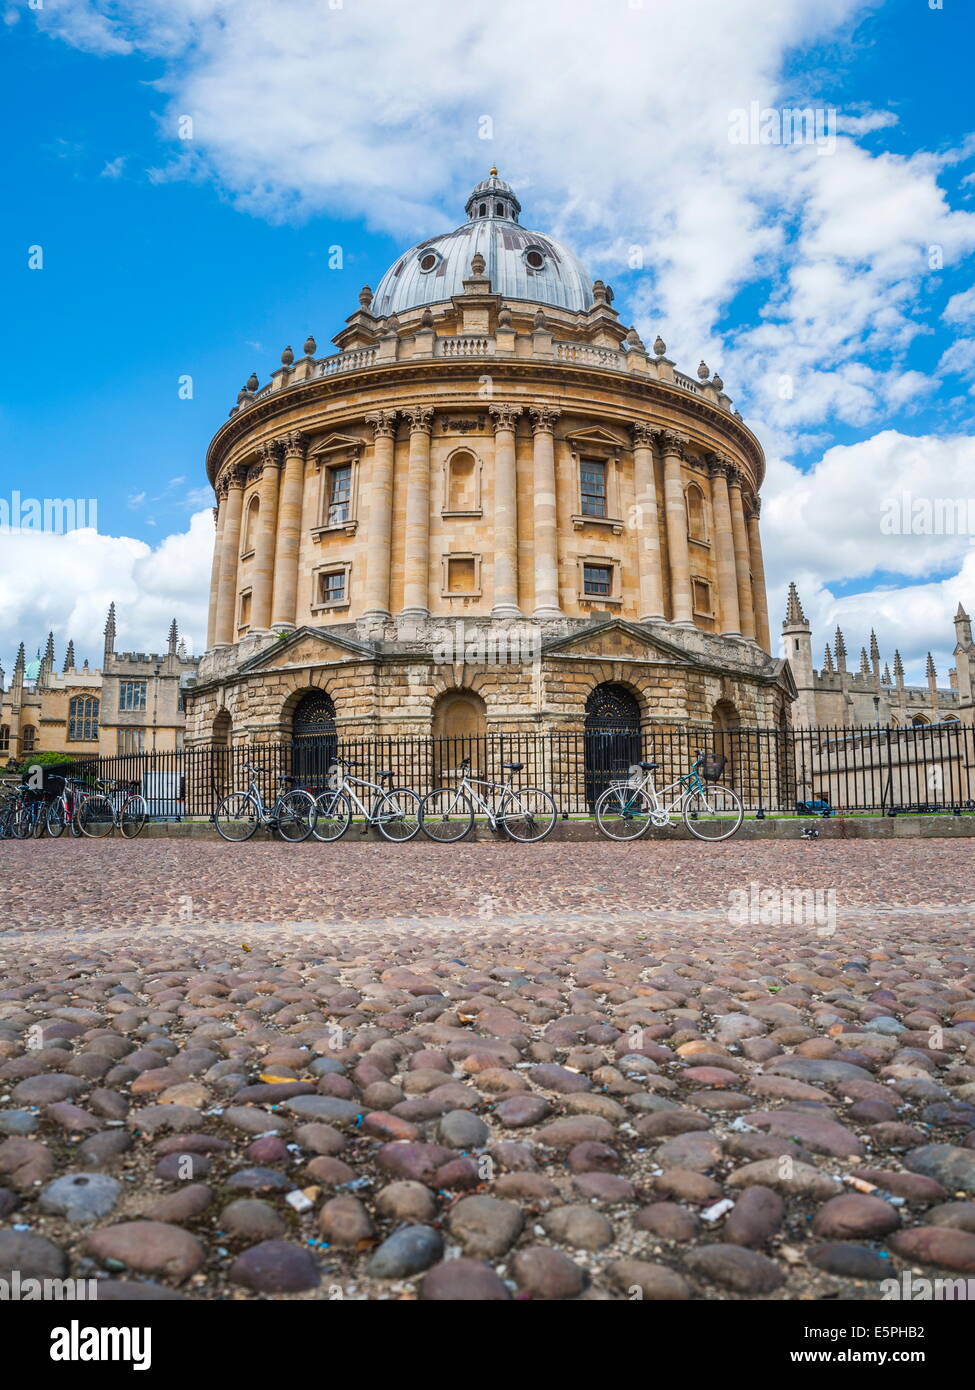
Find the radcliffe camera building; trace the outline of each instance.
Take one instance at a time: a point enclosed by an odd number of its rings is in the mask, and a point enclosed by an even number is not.
[[[461,226],[406,250],[359,302],[323,359],[310,337],[297,360],[289,346],[267,385],[251,377],[208,450],[207,469],[217,502],[207,650],[187,702],[187,745],[283,742],[311,730],[335,729],[344,737],[583,730],[606,720],[638,728],[654,721],[784,726],[795,690],[788,664],[771,655],[759,521],[764,452],[704,362],[693,377],[677,371],[659,337],[650,350],[619,318],[609,286],[592,280],[576,256],[551,237],[522,227],[520,199],[495,170],[471,192]]]

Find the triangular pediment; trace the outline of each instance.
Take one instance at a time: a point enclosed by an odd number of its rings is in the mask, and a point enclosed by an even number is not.
[[[316,442],[308,451],[308,457],[315,458],[334,453],[356,451],[363,450],[364,442],[361,438],[333,432]]]
[[[563,655],[575,658],[624,659],[665,662],[671,665],[692,665],[686,652],[674,645],[650,636],[641,626],[619,619],[611,619],[565,637],[558,638],[544,644],[544,655]]]
[[[319,628],[303,627],[276,641],[241,666],[242,672],[312,666],[375,659],[375,651],[369,646]]]
[[[585,447],[600,447],[618,449],[626,447],[626,440],[599,426],[592,426],[566,435],[566,439],[574,448]]]

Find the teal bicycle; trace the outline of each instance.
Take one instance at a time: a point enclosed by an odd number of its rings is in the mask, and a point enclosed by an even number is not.
[[[691,836],[706,841],[721,841],[736,834],[745,818],[741,799],[733,789],[717,784],[725,768],[725,758],[699,751],[690,771],[658,791],[652,773],[659,765],[654,762],[641,762],[632,766],[627,781],[613,783],[602,792],[595,803],[595,818],[600,831],[610,839],[618,841],[636,840],[652,826],[661,827],[671,825],[678,813]]]

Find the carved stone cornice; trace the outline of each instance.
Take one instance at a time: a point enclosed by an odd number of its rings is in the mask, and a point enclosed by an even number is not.
[[[398,412],[391,409],[384,409],[374,412],[367,413],[364,418],[373,427],[374,440],[381,438],[395,438]]]
[[[553,432],[557,421],[562,413],[561,409],[546,405],[529,408],[530,423],[533,434]]]
[[[523,407],[511,404],[503,403],[489,405],[489,412],[493,420],[493,427],[496,434],[500,430],[515,430],[517,423],[517,419],[523,414]]]
[[[431,434],[433,428],[434,406],[419,405],[408,407],[403,412],[407,420],[411,433],[422,433]]]
[[[631,434],[634,447],[652,447],[654,440],[658,433],[655,427],[645,422],[633,422],[631,426]]]

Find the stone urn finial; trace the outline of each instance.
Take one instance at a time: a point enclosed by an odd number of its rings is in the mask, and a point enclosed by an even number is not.
[[[535,330],[545,330],[547,327],[547,319],[541,307],[539,307],[534,318],[534,326]]]
[[[373,298],[373,293],[369,285],[364,285],[360,291],[358,296],[360,305],[366,311],[370,308]]]
[[[421,317],[421,326],[425,329],[433,329],[434,321],[432,310],[428,307],[423,310]]]
[[[507,304],[503,304],[498,312],[498,325],[503,328],[510,328],[512,321],[512,312],[510,308]]]
[[[303,346],[303,351],[306,356],[313,356],[317,349],[317,344],[315,338],[310,333]]]
[[[666,351],[666,343],[658,333],[653,346],[654,353],[658,356],[663,356]]]
[[[723,391],[724,387],[723,379],[717,374],[715,374],[712,379],[712,383],[719,392]]]
[[[288,366],[292,365],[294,358],[294,354],[291,345],[287,345],[281,355],[281,361],[283,365]]]
[[[258,389],[259,381],[257,374],[253,370],[245,385],[245,389],[250,392],[254,392]]]
[[[698,377],[703,381],[707,380],[710,374],[710,370],[707,365],[702,359],[697,370]]]
[[[475,252],[471,262],[471,267],[472,273],[475,278],[479,278],[483,276],[486,266],[486,260],[480,252]]]

